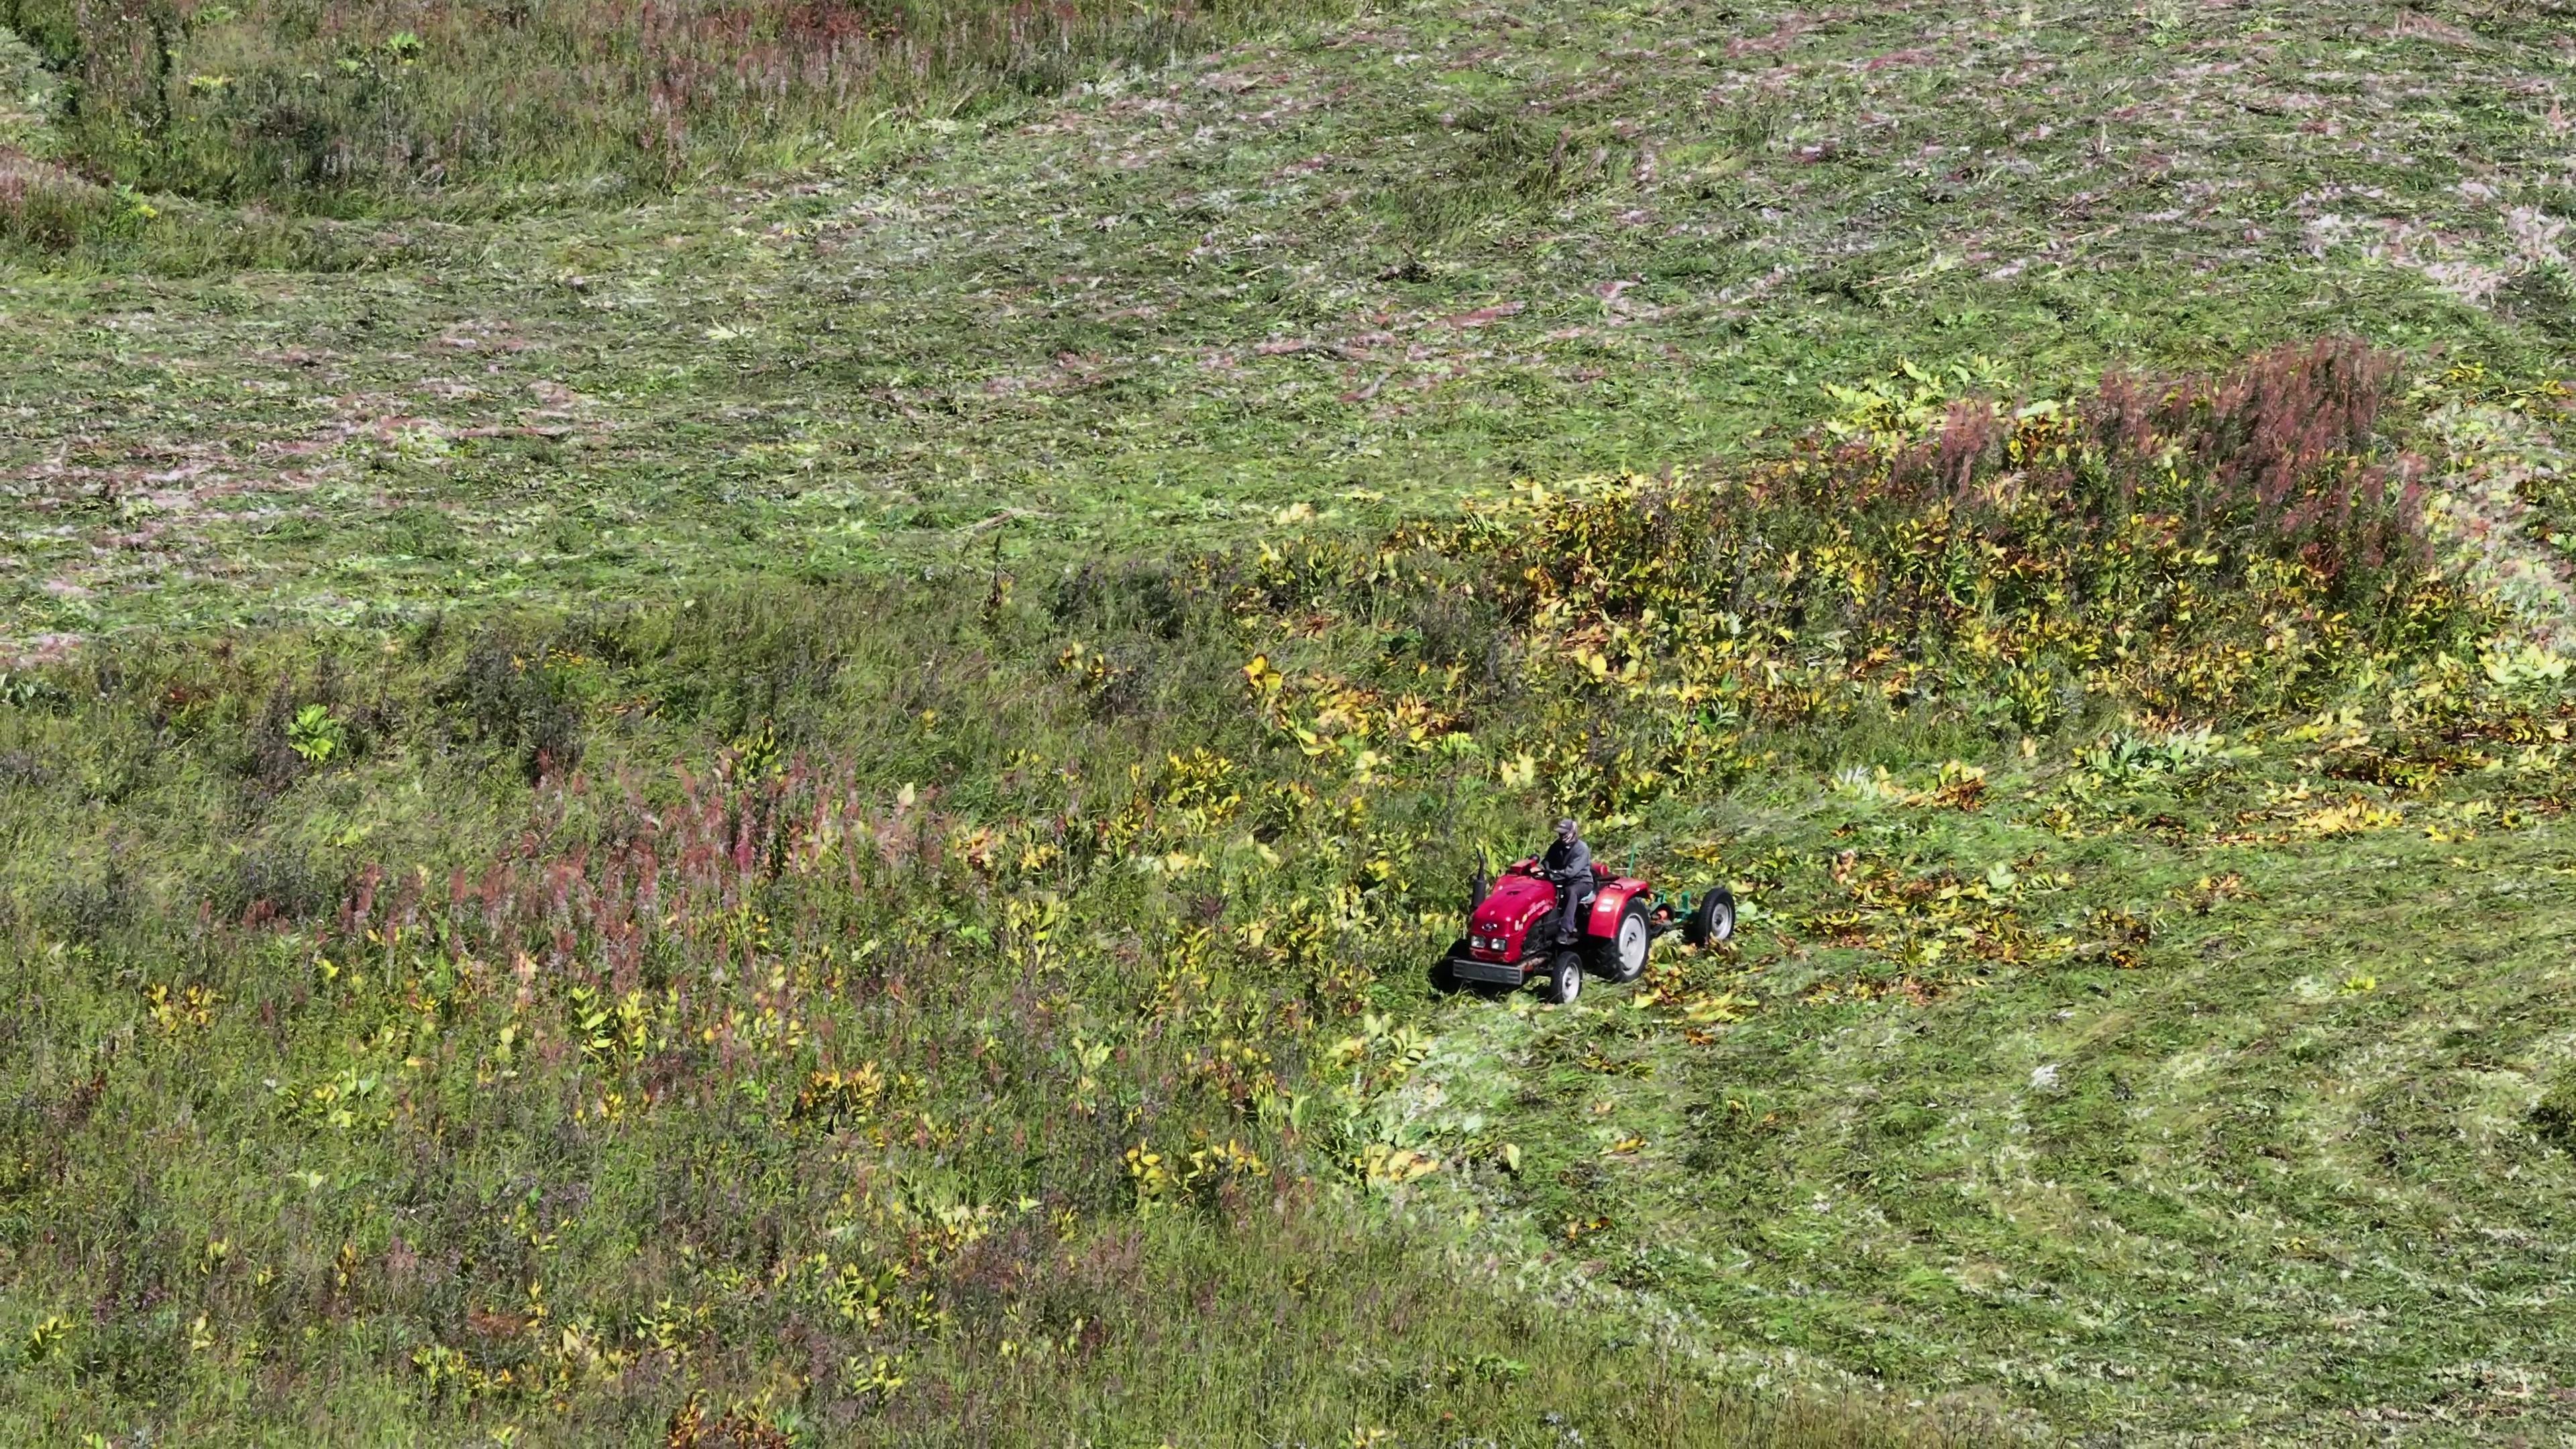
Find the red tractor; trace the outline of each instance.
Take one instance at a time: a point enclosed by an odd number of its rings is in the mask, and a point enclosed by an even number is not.
[[[1731,937],[1736,907],[1729,890],[1715,886],[1693,902],[1686,894],[1677,902],[1662,901],[1645,880],[1612,874],[1606,866],[1594,865],[1595,890],[1580,942],[1561,946],[1555,940],[1560,888],[1543,874],[1536,857],[1515,862],[1488,884],[1480,868],[1471,886],[1468,932],[1433,969],[1434,985],[1449,990],[1471,985],[1517,988],[1539,980],[1553,1003],[1570,1003],[1578,997],[1587,968],[1615,983],[1633,982],[1643,971],[1652,941],[1676,929],[1695,947]]]

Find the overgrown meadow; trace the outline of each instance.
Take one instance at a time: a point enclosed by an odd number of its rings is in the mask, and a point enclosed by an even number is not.
[[[1101,65],[1155,64],[1204,45],[1254,12],[1251,7],[951,4],[843,5],[555,3],[494,5],[91,3],[12,0],[0,18],[74,88],[52,187],[61,221],[20,221],[36,239],[69,243],[84,227],[113,230],[118,212],[97,186],[327,214],[406,206],[531,205],[627,200],[693,177],[774,170],[873,139],[896,109],[977,110],[987,92],[1013,98],[1055,95]]]
[[[1122,571],[1067,579],[1044,600],[873,587],[711,594],[683,608],[278,649],[175,648],[12,681],[12,812],[50,843],[12,882],[13,1074],[10,1418],[56,1441],[88,1435],[372,1442],[420,1436],[729,1443],[1419,1437],[1463,1424],[1525,1440],[1846,1442],[1879,1411],[1806,1408],[1707,1379],[1681,1355],[1458,1269],[1442,1236],[1383,1225],[1375,1199],[1404,1179],[1364,1115],[1418,1054],[1421,946],[1456,886],[1429,873],[1507,802],[1467,752],[1411,781],[1318,769],[1254,707],[1228,591],[1208,577]],[[55,812],[112,795],[76,842]]]
[[[2408,1303],[2403,1335],[2264,1380],[2289,1416],[2243,1418],[2230,1375],[2169,1336],[2170,1308],[2115,1316],[2126,1376],[1963,1377],[1963,1355],[2044,1353],[2061,1326],[1960,1305],[1853,1331],[1834,1304],[1888,1252],[1784,1241],[1820,1118],[1750,1066],[1871,1030],[1964,1047],[2003,1003],[2075,992],[2147,1030],[2191,973],[2159,923],[2268,896],[2229,855],[2428,835],[2449,850],[2548,856],[2565,788],[2564,664],[2441,557],[2388,418],[2389,361],[2322,343],[2214,379],[2126,380],[2048,408],[1956,400],[1926,432],[1895,410],[1767,468],[1533,492],[1457,523],[1029,578],[709,590],[667,607],[136,645],[10,678],[0,746],[10,824],[7,1414],[40,1439],[758,1443],[1019,1441],[1792,1442],[1993,1436],[2016,1424],[2206,1432],[2426,1411],[2407,1346],[2518,1335],[2498,1373],[2549,1376],[2568,1348],[2548,1319],[2498,1316],[2557,1272],[2548,1235],[2568,1180],[2556,1018],[2534,1015],[2480,1059],[2514,1114],[2459,1146],[2439,1130],[2298,1205],[2334,1221],[2375,1213],[2377,1261],[2312,1224],[2305,1242],[2367,1283],[2443,1271],[2488,1288]],[[1681,885],[1732,881],[1749,905],[1741,939],[1699,954],[1671,945],[1638,992],[1557,1013],[1429,989],[1477,855],[1511,856],[1558,801],[1583,810],[1604,850]],[[1842,1185],[1925,1254],[2055,1251],[2002,1217],[1896,1214],[1915,1136],[1877,1117]],[[2030,1183],[2161,1124],[2108,1109],[1949,1185]],[[2488,1235],[2410,1239],[2392,1200],[2423,1151]],[[2144,869],[2089,842],[2146,842],[2213,866],[2173,904],[2136,900]],[[2215,1225],[2191,1249],[2208,1268],[2278,1280],[2310,1259]],[[1723,1292],[1825,1271],[1815,1315],[1731,1307]],[[2194,1191],[2159,1172],[2263,1173],[2253,1155],[2138,1169],[2150,1194]],[[2321,998],[2374,1004],[2399,987],[2363,963]],[[1964,869],[1949,858],[2000,831],[2037,846]],[[2085,1290],[2149,1279],[2114,1259]]]

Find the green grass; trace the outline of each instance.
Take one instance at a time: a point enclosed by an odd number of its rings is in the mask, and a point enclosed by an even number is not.
[[[1462,11],[1431,5],[1269,36],[1166,68],[1120,71],[1068,96],[910,128],[847,165],[636,205],[458,224],[423,217],[237,224],[288,229],[354,272],[234,272],[180,199],[115,249],[10,275],[0,300],[16,348],[0,378],[0,470],[14,481],[8,637],[90,636],[131,626],[404,616],[490,600],[666,596],[695,577],[982,565],[994,545],[1041,568],[1084,555],[1244,537],[1301,504],[1331,522],[1379,522],[1507,483],[1765,450],[1833,410],[1820,384],[1994,360],[2005,391],[2074,392],[2099,368],[2216,366],[2272,342],[2350,328],[2417,359],[2428,377],[2459,361],[2526,384],[2564,366],[2558,242],[2516,240],[2515,208],[2565,212],[2564,144],[2547,116],[2562,65],[2544,33],[2468,16],[2465,41],[2375,7],[2203,10],[1891,11],[1814,23],[1775,9]],[[410,527],[428,506],[453,529]]]
[[[2274,715],[2211,737],[2120,724],[2161,678],[2098,652],[2081,709],[2028,737],[1974,679],[2086,654],[2117,617],[2026,635],[2012,594],[1963,577],[1983,615],[1768,564],[1726,653],[1648,628],[1647,601],[1717,594],[1611,520],[1650,506],[1686,520],[1687,491],[1492,518],[1406,544],[1097,569],[996,593],[988,580],[761,586],[666,606],[397,630],[158,642],[11,679],[0,721],[13,1040],[2,1407],[43,1433],[347,1442],[789,1434],[798,1442],[1365,1440],[1816,1443],[2033,1433],[2307,1440],[2392,1421],[2470,1437],[2553,1430],[2570,1347],[2553,1316],[2568,1030],[2555,1004],[2567,757],[2563,692],[2536,656],[2465,665],[2422,634],[2321,636],[2307,668],[2244,706]],[[1731,881],[1747,908],[1738,940],[1566,1009],[1431,994],[1422,968],[1455,932],[1458,884],[1477,851],[1508,853],[1561,801],[1585,805],[1601,849],[1680,886]],[[1774,491],[1730,548],[1844,538],[1893,571],[1922,540],[1862,501],[1813,514]],[[2085,555],[2030,552],[2060,506],[2033,485],[2035,513],[1954,519],[2033,593],[2100,583]],[[2159,631],[2184,674],[2274,623],[2215,606]],[[2225,514],[2138,552],[2159,576],[2274,526]],[[1914,620],[1912,705],[1867,682],[1875,631]]]
[[[126,146],[70,106],[77,64],[0,42],[0,993],[0,1420],[38,1443],[1215,1443],[2538,1442],[2569,1434],[2576,1346],[2560,1319],[2576,1036],[2565,998],[2568,602],[2569,50],[2546,6],[1720,8],[1426,4],[1191,16],[1205,53],[1074,46],[1043,84],[1000,83],[990,54],[861,108],[711,115],[684,166],[647,174],[610,126],[502,146],[461,172],[235,186],[237,91],[192,90],[193,151]],[[2333,495],[2350,454],[2427,498],[2430,567],[2376,549],[2392,511],[2314,526],[2238,465],[2295,410],[2229,405],[2168,431],[2184,470],[2079,438],[2073,464],[1983,444],[1965,493],[1926,485],[1905,451],[1980,394],[2088,409],[2105,372],[2211,372],[2320,335],[2358,335],[2403,365],[2385,408],[2299,455],[2299,487]],[[1429,992],[1468,865],[1575,807],[1607,855],[1748,903],[1739,939],[1563,1009]],[[487,36],[397,66],[421,99],[470,100],[505,50]],[[201,10],[188,43],[291,58],[270,17]]]

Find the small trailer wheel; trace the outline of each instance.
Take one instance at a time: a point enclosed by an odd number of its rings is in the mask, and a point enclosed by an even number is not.
[[[1702,947],[1731,938],[1735,925],[1736,909],[1731,893],[1722,886],[1712,888],[1700,898],[1684,925],[1684,937],[1687,943],[1696,947]]]

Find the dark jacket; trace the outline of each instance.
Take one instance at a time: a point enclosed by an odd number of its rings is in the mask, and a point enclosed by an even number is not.
[[[1552,842],[1541,862],[1543,871],[1549,879],[1561,885],[1571,885],[1574,900],[1592,899],[1596,892],[1592,854],[1587,844],[1578,838],[1574,843]]]

